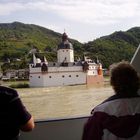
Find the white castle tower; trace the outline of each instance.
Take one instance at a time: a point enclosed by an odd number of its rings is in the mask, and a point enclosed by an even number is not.
[[[74,62],[74,53],[72,44],[68,41],[68,37],[66,33],[64,32],[62,36],[62,42],[58,45],[57,56],[58,62],[62,63],[63,62]]]

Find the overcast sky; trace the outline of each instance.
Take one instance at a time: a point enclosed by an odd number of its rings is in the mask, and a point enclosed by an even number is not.
[[[42,26],[53,30],[62,34],[65,30],[69,37],[80,41],[81,42],[88,42],[105,35],[108,35],[116,31],[121,31],[119,30],[125,31],[131,28],[136,26],[140,26],[140,0],[0,0],[0,23],[9,23],[17,21],[30,24],[34,24]]]

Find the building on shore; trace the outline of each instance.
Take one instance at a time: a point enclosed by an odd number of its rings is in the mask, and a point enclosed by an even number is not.
[[[59,86],[72,85],[89,84],[93,84],[100,83],[104,81],[102,70],[102,64],[100,63],[96,63],[90,59],[86,57],[85,56],[84,60],[74,61],[74,50],[72,44],[69,42],[68,37],[65,32],[64,34],[63,32],[62,38],[62,42],[58,45],[57,54],[57,62],[48,62],[44,56],[44,59],[42,61],[39,57],[38,59],[34,53],[33,56],[33,61],[29,66],[29,73],[30,71],[29,77],[30,87],[48,87]]]

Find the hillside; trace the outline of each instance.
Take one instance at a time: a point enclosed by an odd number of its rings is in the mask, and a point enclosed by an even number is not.
[[[140,27],[135,27],[125,32],[119,31],[107,36],[102,37],[93,41],[87,42],[89,43],[84,44],[84,47],[87,52],[88,55],[95,59],[98,57],[104,65],[104,67],[108,67],[110,64],[124,60],[129,61],[130,61],[134,53],[140,42]]]
[[[10,23],[0,24],[0,61],[3,61],[8,58],[12,59],[15,58],[20,58],[28,54],[30,50],[36,48],[38,51],[43,52],[47,52],[49,57],[47,58],[50,59],[56,59],[56,54],[57,46],[60,42],[61,40],[62,34],[55,32],[46,28],[31,24],[26,24],[18,22],[12,22],[14,23]],[[78,41],[71,39],[71,41],[74,45],[75,48],[81,46],[81,42],[80,44]]]
[[[0,61],[4,62],[5,60],[10,59],[10,61],[14,63],[15,59],[19,58],[27,62],[29,59],[30,55],[28,55],[31,49],[37,49],[37,51],[42,52],[46,52],[46,56],[49,61],[54,61],[56,60],[56,56],[57,46],[60,42],[61,40],[62,34],[56,32],[37,25],[20,23],[21,22],[14,22],[12,23],[6,23],[0,24]],[[125,60],[130,61],[140,41],[140,27],[135,27],[125,32],[120,31],[112,33],[111,35],[105,36],[102,37],[84,44],[81,43],[73,39],[70,39],[73,45],[75,54],[75,59],[79,57],[83,58],[83,54],[89,55],[92,59],[96,60],[98,58],[102,62],[104,67],[108,67],[111,64],[118,61]],[[24,67],[23,65],[22,63],[22,67]]]

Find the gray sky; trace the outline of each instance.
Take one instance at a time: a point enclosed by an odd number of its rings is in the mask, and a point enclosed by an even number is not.
[[[81,42],[88,42],[105,35],[108,35],[116,31],[121,31],[119,30],[125,31],[131,28],[136,26],[140,26],[140,0],[0,0],[0,23],[9,23],[17,21],[30,24],[34,24],[42,26],[63,34],[64,30],[65,30],[69,37],[80,41]]]

